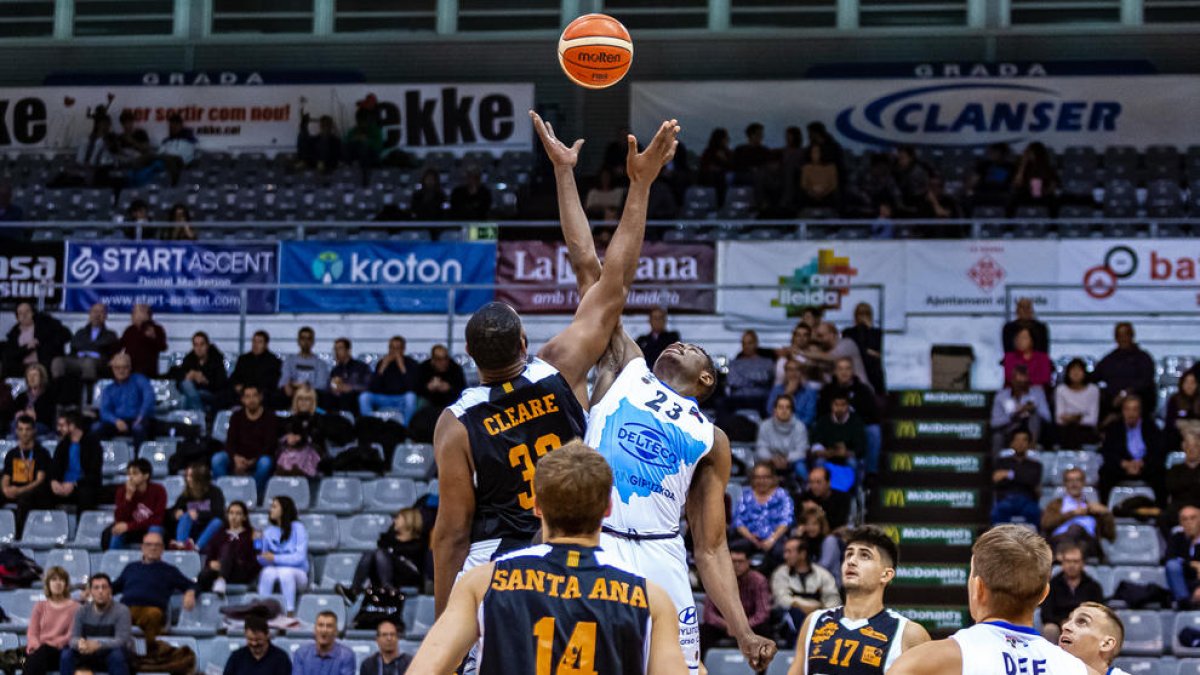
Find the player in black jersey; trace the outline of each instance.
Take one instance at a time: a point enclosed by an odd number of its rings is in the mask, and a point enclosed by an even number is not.
[[[788,675],[882,675],[903,651],[930,640],[927,630],[884,606],[883,598],[886,587],[894,579],[898,558],[898,545],[881,529],[874,526],[863,526],[851,532],[841,570],[847,600],[844,606],[815,612],[806,617],[800,632],[796,655]]]
[[[466,327],[467,350],[477,365],[482,385],[469,390],[439,418],[433,441],[439,474],[440,508],[433,534],[435,604],[439,613],[444,609],[458,574],[499,554],[529,544],[538,529],[533,513],[535,466],[544,455],[584,433],[588,373],[606,349],[633,282],[644,236],[649,189],[664,164],[673,157],[679,128],[675,120],[664,122],[644,152],[638,153],[636,138],[628,136],[627,174],[631,184],[621,220],[612,240],[601,279],[581,298],[572,323],[542,347],[533,361],[528,359],[526,338],[517,312],[504,303],[491,303],[473,314]]]
[[[478,644],[479,675],[543,675],[567,673],[681,675],[687,672],[678,644],[674,604],[663,589],[616,565],[598,546],[601,522],[611,506],[612,472],[603,457],[576,439],[541,460],[535,477],[536,511],[541,519],[544,544],[517,551],[468,571],[455,586],[446,609],[425,638],[408,672],[437,674],[452,672],[473,644]]]

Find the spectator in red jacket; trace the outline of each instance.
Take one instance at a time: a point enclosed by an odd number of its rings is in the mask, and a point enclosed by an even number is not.
[[[1053,373],[1053,366],[1047,353],[1035,350],[1032,334],[1028,328],[1019,328],[1014,337],[1014,349],[1006,353],[1003,360],[1006,385],[1011,384],[1012,374],[1017,366],[1025,366],[1029,376],[1030,385],[1036,387],[1043,387],[1050,384]]]
[[[120,340],[120,349],[129,355],[132,363],[132,371],[152,379],[159,377],[158,356],[167,349],[166,333],[161,325],[153,321],[151,308],[144,304],[133,305],[131,316],[131,325],[125,329]]]
[[[163,530],[162,525],[167,503],[167,495],[162,485],[150,482],[152,467],[148,459],[138,458],[130,462],[127,469],[127,479],[124,485],[116,490],[116,508],[114,516],[114,524],[105,532],[111,535],[106,549],[122,549],[128,544],[139,543],[147,532],[153,531],[161,534]]]

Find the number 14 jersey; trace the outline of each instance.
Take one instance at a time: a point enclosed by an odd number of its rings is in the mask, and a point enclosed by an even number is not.
[[[604,522],[605,529],[631,535],[669,534],[677,531],[696,466],[712,450],[715,427],[701,412],[695,400],[679,394],[658,380],[641,357],[626,365],[602,400],[591,408],[585,442],[605,456],[614,472],[613,504],[612,513]]]

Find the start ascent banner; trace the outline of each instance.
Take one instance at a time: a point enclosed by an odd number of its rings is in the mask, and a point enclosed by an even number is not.
[[[385,150],[398,149],[417,154],[433,151],[530,151],[533,131],[524,113],[533,106],[533,84],[511,84],[365,84],[313,85],[110,87],[86,86],[68,87],[0,88],[0,151],[75,148],[89,135],[96,107],[105,109],[116,125],[121,112],[130,111],[156,144],[166,138],[168,118],[177,113],[197,136],[199,150],[235,152],[294,151],[303,113],[311,115],[311,132],[316,134],[319,117],[331,115],[341,136],[354,126],[356,110],[363,105],[377,110]]]

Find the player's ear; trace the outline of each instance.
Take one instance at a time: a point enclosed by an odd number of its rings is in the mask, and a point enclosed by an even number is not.
[[[894,579],[896,575],[896,570],[892,567],[885,567],[881,579],[884,584],[888,584]]]
[[[535,496],[534,498],[533,511],[534,515],[540,520],[542,517],[542,512]]]
[[[610,496],[607,502],[604,514],[605,518],[611,516],[613,508],[612,501]]]
[[[1048,583],[1044,585],[1038,604],[1040,606],[1044,601],[1048,595],[1049,591],[1049,585]]]

